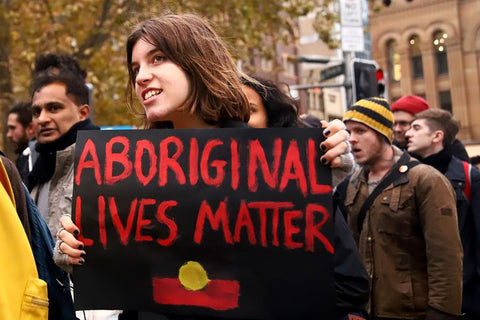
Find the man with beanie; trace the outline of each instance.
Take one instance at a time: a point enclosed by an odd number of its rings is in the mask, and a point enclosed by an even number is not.
[[[459,129],[458,123],[448,111],[440,109],[431,109],[416,114],[411,129],[407,131],[406,136],[408,143],[408,151],[418,156],[421,162],[433,166],[448,178],[456,192],[457,204],[458,224],[464,252],[463,267],[463,301],[462,310],[465,314],[463,319],[467,320],[474,319],[480,319],[480,264],[480,171],[468,163],[458,159],[449,148]]]
[[[393,144],[406,151],[407,146],[407,141],[404,134],[409,130],[412,122],[416,114],[425,110],[430,109],[430,107],[426,100],[421,97],[413,95],[408,95],[400,98],[393,103],[391,107],[394,117],[394,126],[393,128],[394,140]],[[450,147],[449,147],[456,156],[458,158],[464,161],[470,162],[469,156],[463,144],[456,138]]]
[[[371,280],[369,309],[373,319],[457,319],[461,310],[462,278],[462,248],[457,223],[457,215],[454,191],[449,182],[442,174],[432,167],[422,164],[392,145],[394,118],[387,100],[380,98],[367,98],[356,102],[344,115],[343,119],[351,135],[350,140],[354,156],[359,166],[352,175],[343,182],[338,189],[346,191],[339,193],[350,227]]]

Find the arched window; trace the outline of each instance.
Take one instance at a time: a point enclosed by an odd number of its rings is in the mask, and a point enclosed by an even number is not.
[[[434,33],[433,40],[433,46],[436,63],[437,75],[448,74],[448,67],[447,48],[446,44],[448,37],[447,33],[442,31],[438,31]]]
[[[396,40],[389,40],[387,43],[388,64],[388,68],[389,80],[393,82],[397,82],[400,81],[401,77],[400,54],[399,56]]]
[[[410,38],[409,43],[409,50],[411,61],[412,70],[413,78],[416,79],[422,79],[424,76],[423,72],[422,57],[420,47],[420,38],[416,35],[414,35]]]

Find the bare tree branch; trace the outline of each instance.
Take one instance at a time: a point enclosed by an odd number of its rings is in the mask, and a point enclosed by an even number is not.
[[[105,23],[109,16],[109,12],[111,8],[111,0],[104,0],[102,6],[102,10],[93,26],[91,33],[79,47],[78,51],[76,55],[79,60],[88,60],[94,53],[94,49],[100,47],[109,37],[110,29],[106,30]]]
[[[50,4],[48,0],[43,0],[43,2],[47,10],[48,16],[51,23],[54,24],[55,22],[55,17],[54,17],[52,9]]]
[[[107,22],[111,19],[112,12],[112,5],[111,0],[104,0],[102,6],[102,10],[98,17],[90,34],[82,44],[80,45],[76,55],[79,60],[86,60],[90,59],[95,52],[94,50],[102,46],[104,42],[108,40],[111,36],[113,26],[111,25],[107,26]],[[137,4],[135,0],[126,0],[118,5],[119,8],[123,8],[127,12],[135,8]],[[122,20],[126,20],[125,16]]]

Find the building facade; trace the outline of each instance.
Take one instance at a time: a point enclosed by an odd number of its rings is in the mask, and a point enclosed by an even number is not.
[[[299,57],[321,57],[330,61],[321,63],[314,63],[298,62],[299,85],[306,85],[331,84],[336,83],[337,78],[327,81],[322,81],[321,72],[324,69],[341,62],[342,56],[341,50],[337,49],[332,49],[319,38],[318,32],[314,29],[313,24],[316,13],[315,11],[298,19],[298,29],[299,37],[297,53]],[[303,113],[308,113],[316,116],[321,119],[325,119],[340,118],[343,113],[343,97],[340,88],[317,88],[307,88],[299,90],[297,96],[300,102]]]
[[[432,107],[450,110],[461,123],[459,137],[467,144],[480,142],[480,18],[480,0],[392,0],[390,5],[370,14],[370,30],[372,42],[372,57],[386,73],[388,77],[388,98],[392,102],[404,95],[418,95],[424,97]]]
[[[255,53],[248,62],[248,66],[253,69],[255,74],[263,78],[271,80],[281,85],[289,85],[291,95],[299,101],[299,113],[309,113],[323,119],[341,118],[344,111],[344,97],[340,88],[311,88],[295,89],[295,87],[304,85],[309,86],[323,84],[333,84],[344,81],[341,76],[326,82],[321,82],[321,70],[341,62],[342,56],[341,50],[329,48],[319,37],[318,33],[313,26],[316,10],[291,22],[289,31],[294,40],[286,44],[280,41],[275,44],[275,57],[265,57]],[[315,56],[324,57],[332,60],[324,63],[316,63],[298,62],[297,58],[303,56]],[[265,36],[265,45],[271,45],[272,40]]]

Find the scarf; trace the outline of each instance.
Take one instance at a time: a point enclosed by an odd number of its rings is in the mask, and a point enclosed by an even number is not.
[[[427,158],[419,158],[419,159],[422,163],[427,164],[434,167],[435,168],[443,174],[445,174],[447,170],[452,157],[452,153],[450,147],[446,147],[437,153],[426,157]]]
[[[56,140],[48,143],[43,144],[37,143],[34,149],[40,153],[31,171],[28,176],[28,188],[30,192],[37,184],[45,183],[50,180],[55,172],[56,160],[56,155],[57,151],[63,150],[76,142],[77,132],[79,130],[98,130],[100,128],[92,123],[90,119],[86,119],[75,124],[64,134]]]

